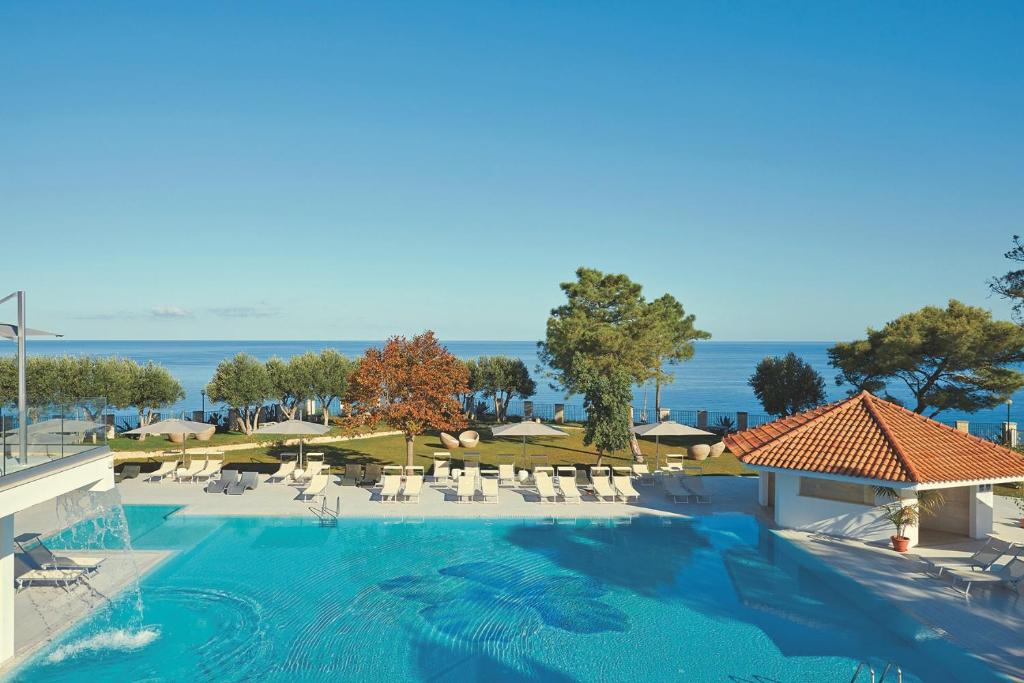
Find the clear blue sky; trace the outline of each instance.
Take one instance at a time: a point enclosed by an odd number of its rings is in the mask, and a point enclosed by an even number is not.
[[[956,297],[1008,316],[1008,307],[988,296],[985,279],[1008,268],[1001,255],[1024,224],[1024,3],[763,2],[587,2],[330,3],[7,2],[0,6],[0,228],[3,241],[2,289],[28,289],[31,324],[59,329],[76,338],[375,338],[433,328],[446,339],[537,339],[564,280],[581,264],[630,274],[653,296],[670,291],[719,339],[843,339],[919,306]]]

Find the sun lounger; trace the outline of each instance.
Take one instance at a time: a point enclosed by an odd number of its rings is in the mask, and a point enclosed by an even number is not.
[[[610,468],[603,466],[593,466],[591,469],[591,481],[593,488],[593,494],[598,502],[614,502],[616,495],[615,490],[610,480]]]
[[[397,502],[401,487],[402,478],[401,475],[401,468],[387,466],[383,475],[380,497],[381,502]]]
[[[475,496],[476,490],[476,482],[475,478],[464,474],[457,479],[457,501],[461,503],[466,502],[472,502]]]
[[[448,483],[450,480],[451,471],[449,459],[440,459],[435,457],[432,465],[432,479],[434,483]],[[435,453],[436,457],[439,454]]]
[[[31,568],[48,570],[55,569],[81,570],[87,572],[95,572],[103,562],[104,558],[74,555],[68,556],[57,556],[48,548],[37,533],[24,533],[15,537],[15,541]],[[34,542],[29,548],[25,546]]]
[[[362,466],[354,463],[349,463],[345,465],[344,475],[341,480],[341,485],[354,487],[358,485],[362,477]]]
[[[653,475],[649,470],[647,463],[633,463],[632,468],[631,466],[632,475],[637,478],[640,485],[646,487],[654,485],[655,481]]]
[[[209,460],[205,468],[194,475],[194,480],[205,479],[209,480],[214,476],[219,474],[224,464],[223,459],[215,459],[213,460]]]
[[[534,467],[534,482],[537,489],[539,501],[542,503],[549,502],[553,503],[557,501],[557,495],[553,484],[553,480],[551,475],[552,467],[544,466],[546,467]]]
[[[292,476],[296,482],[311,481],[313,477],[321,473],[325,466],[324,461],[311,461],[306,463],[306,465],[303,469],[300,476],[297,469]]]
[[[424,478],[423,472],[423,468],[419,466],[406,466],[405,483],[402,490],[403,502],[419,502]]]
[[[632,472],[630,468],[626,467],[615,467],[613,470],[612,483],[617,496],[624,502],[639,501],[639,494],[632,485]]]
[[[503,463],[498,465],[498,485],[504,487],[512,487],[516,486],[516,478],[514,465],[510,463]]]
[[[684,469],[685,454],[674,453],[665,455],[665,464],[663,468],[664,469],[672,471],[680,471]]]
[[[687,503],[692,499],[693,495],[682,483],[677,476],[671,475],[662,477],[665,490],[667,497],[671,499],[674,503]]]
[[[14,554],[14,579],[17,592],[27,586],[39,585],[58,586],[68,592],[73,585],[86,581],[86,571],[79,569],[45,569],[33,568],[26,564],[20,554]]]
[[[576,483],[577,471],[575,467],[566,466],[557,468],[557,481],[559,490],[565,503],[574,503],[578,504],[582,502],[582,497]]]
[[[146,480],[152,483],[155,483],[164,480],[167,476],[172,476],[179,467],[180,461],[176,459],[175,460],[165,461],[160,464],[157,470],[147,475]]]
[[[268,483],[273,482],[282,482],[290,478],[296,468],[297,462],[293,460],[281,462],[279,467],[267,480]]]
[[[497,504],[499,501],[499,478],[488,476],[480,479],[480,487],[481,495],[483,503],[490,503]]]
[[[944,558],[933,560],[926,558],[920,558],[933,569],[937,570],[937,575],[941,576],[946,570],[959,569],[973,569],[985,571],[990,569],[993,565],[1014,548],[1014,544],[990,536],[985,545],[968,558]]]
[[[381,478],[381,465],[372,463],[366,465],[360,486],[371,487],[376,487]]]
[[[710,503],[711,499],[704,486],[703,476],[694,476],[684,473],[678,475],[682,484],[692,495],[692,499],[699,503]]]
[[[242,473],[240,479],[228,486],[225,494],[232,495],[241,495],[247,490],[255,490],[258,485],[258,474],[254,471],[247,471]]]
[[[238,482],[240,474],[237,470],[225,470],[221,472],[220,476],[217,480],[209,482],[206,488],[206,493],[219,494],[224,493],[228,488]]]
[[[205,459],[193,459],[186,466],[178,469],[175,474],[175,478],[177,482],[186,481],[193,481],[197,475],[205,469],[207,462]]]
[[[310,479],[308,484],[302,489],[300,494],[303,499],[311,499],[318,495],[321,495],[325,490],[329,480],[329,475],[325,474],[316,474]]]
[[[132,479],[138,477],[141,471],[141,467],[136,464],[125,464],[120,472],[115,474],[115,483],[120,483],[127,479]]]

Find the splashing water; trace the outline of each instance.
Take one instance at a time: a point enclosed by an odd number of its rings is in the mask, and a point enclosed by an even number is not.
[[[139,630],[131,631],[123,629],[106,630],[96,634],[59,647],[47,656],[46,661],[50,663],[58,663],[83,653],[92,653],[106,650],[111,651],[129,651],[141,649],[149,644],[159,637],[159,630],[152,628],[144,628]]]

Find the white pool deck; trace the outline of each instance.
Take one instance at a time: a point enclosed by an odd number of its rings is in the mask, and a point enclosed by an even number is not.
[[[127,480],[118,486],[124,504],[163,504],[183,506],[176,514],[208,516],[290,516],[314,519],[309,507],[319,507],[325,498],[329,509],[339,508],[341,517],[402,519],[449,518],[603,518],[644,514],[681,516],[738,513],[755,515],[770,526],[771,521],[757,504],[757,478],[706,476],[705,485],[713,500],[712,504],[672,504],[660,487],[636,487],[642,496],[637,503],[600,503],[587,499],[582,504],[540,503],[531,487],[501,489],[499,503],[457,503],[453,486],[424,484],[420,503],[381,503],[377,491],[340,485],[334,476],[323,497],[312,501],[303,501],[296,486],[261,481],[257,489],[238,496],[205,493],[203,483],[146,482],[141,479]],[[1024,602],[1019,594],[1000,588],[974,587],[970,599],[948,582],[921,573],[919,563],[881,547],[789,530],[777,530],[778,534],[792,541],[846,575],[887,598],[920,621],[1014,679],[1024,681]],[[26,589],[16,597],[19,660],[56,635],[41,616],[40,605],[51,599],[65,601],[67,612],[61,615],[70,624],[89,613],[94,607],[90,600],[58,595],[60,589]],[[1024,531],[1016,523],[1019,513],[1009,500],[997,497],[995,536],[1024,544]],[[56,532],[56,516],[51,509],[31,509],[17,516],[16,531]],[[966,557],[983,542],[951,538],[949,544],[915,548],[917,555],[933,557]],[[103,594],[112,594],[134,577],[134,570],[116,562],[104,565],[102,585],[98,576],[93,582]],[[158,565],[166,553],[135,553],[140,574]]]

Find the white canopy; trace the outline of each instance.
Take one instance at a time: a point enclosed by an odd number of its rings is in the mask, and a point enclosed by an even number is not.
[[[301,420],[292,419],[281,422],[262,426],[255,430],[254,433],[259,434],[293,435],[297,436],[306,435],[322,435],[330,432],[330,427],[326,425],[309,422]]]
[[[634,426],[632,431],[639,436],[651,436],[655,437],[666,436],[713,436],[713,433],[685,425],[672,421],[659,422]]]
[[[165,419],[152,424],[124,432],[126,434],[142,435],[151,434],[197,434],[208,430],[212,425],[205,423],[191,421],[179,419]]]
[[[17,325],[6,323],[0,323],[0,338],[13,339],[17,339],[18,333],[18,329]],[[62,334],[55,333],[29,328],[25,328],[26,336],[47,336],[62,337]]]
[[[492,434],[496,437],[512,437],[521,436],[523,445],[523,454],[524,460],[526,455],[526,443],[527,437],[534,436],[563,437],[568,435],[564,432],[538,422],[530,421],[522,421],[522,422],[503,425],[498,425],[491,427]]]

